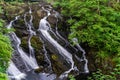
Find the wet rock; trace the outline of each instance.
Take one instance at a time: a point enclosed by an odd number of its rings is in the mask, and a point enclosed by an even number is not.
[[[42,50],[42,43],[39,38],[40,37],[34,36],[31,38],[31,44],[33,48],[34,48],[36,53],[40,54],[39,51],[40,50]]]
[[[15,33],[16,33],[19,38],[21,38],[27,36],[28,36],[28,32],[25,30],[20,29],[16,29]]]
[[[23,64],[24,62],[20,56],[19,53],[17,53],[17,51],[14,51],[14,53],[12,54],[12,60],[17,67],[21,72],[27,72],[27,67]],[[16,54],[17,53],[17,54]]]
[[[35,73],[39,73],[43,71],[44,70],[43,66],[38,66],[40,67],[34,70]]]
[[[13,19],[15,16],[23,14],[25,11],[25,9],[21,6],[27,6],[24,4],[20,5],[6,5],[6,7],[4,7],[4,10],[8,19],[9,20]]]
[[[45,11],[41,10],[37,10],[37,16],[41,18],[45,17],[47,14]]]
[[[50,17],[49,15],[47,19],[49,23],[54,25],[55,24],[57,23],[57,20],[54,15],[50,15]]]
[[[39,9],[34,12],[33,13],[33,24],[35,29],[38,29],[39,27],[39,23],[41,19],[47,15],[47,13],[41,9]]]
[[[62,57],[61,59],[60,56],[56,54],[51,54],[51,59],[53,71],[59,76],[60,75],[64,72],[68,70],[70,67],[65,61]]]
[[[44,59],[44,55],[39,51],[40,52],[35,54],[37,62],[39,66],[43,66],[44,64],[43,65]]]
[[[28,37],[22,37],[21,40],[21,47],[23,48],[25,52],[29,53],[28,41]]]

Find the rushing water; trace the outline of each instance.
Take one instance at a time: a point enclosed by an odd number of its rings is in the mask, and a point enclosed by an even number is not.
[[[32,23],[33,17],[31,14],[32,14],[31,7],[29,11],[30,17],[30,18],[29,22],[26,21],[26,17],[27,13],[24,15],[24,19],[26,27],[27,27],[27,31],[29,32],[28,44],[30,56],[30,58],[33,62],[34,60],[35,65],[37,65],[38,67],[38,65],[35,58],[34,51],[33,47],[31,46],[31,42],[30,42],[33,35],[37,35],[36,34],[32,29],[32,25],[33,27]]]
[[[43,41],[46,40],[47,40],[47,42],[52,44],[54,48],[58,51],[58,54],[62,56],[70,65],[71,63],[71,68],[67,71],[66,71],[60,76],[61,78],[66,75],[72,70],[74,69],[74,62],[72,58],[72,54],[71,54],[58,43],[57,42],[57,41],[53,39],[51,35],[50,35],[48,31],[50,30],[51,32],[51,29],[49,28],[51,28],[49,23],[46,19],[46,17],[44,17],[44,18],[40,20],[39,30],[38,30],[41,34],[42,37],[43,35]],[[50,15],[50,11],[44,8],[42,9],[48,13],[48,17]],[[52,32],[55,34],[53,31]]]
[[[39,26],[38,30],[35,31],[33,24],[33,19],[32,10],[29,6],[29,11],[24,14],[24,22],[26,29],[26,30],[28,33],[27,44],[28,48],[28,52],[25,52],[23,47],[21,47],[21,40],[17,35],[16,33],[12,32],[9,33],[10,38],[12,43],[13,49],[14,47],[14,52],[13,57],[8,68],[7,72],[10,80],[60,80],[64,80],[62,79],[68,77],[68,74],[72,72],[70,71],[76,71],[76,70],[80,73],[89,73],[88,65],[88,61],[86,58],[85,53],[86,53],[84,49],[80,46],[77,40],[77,38],[73,38],[73,42],[77,45],[74,45],[77,47],[72,46],[63,36],[62,37],[58,30],[58,20],[61,19],[62,19],[59,13],[53,9],[50,5],[45,5],[40,8],[45,12],[48,14],[41,19],[40,18]],[[47,73],[43,71],[39,72],[40,73],[35,73],[34,70],[39,69],[40,65],[38,65],[39,62],[37,63],[35,55],[34,47],[31,44],[31,40],[33,36],[37,36],[40,38],[38,38],[42,43],[43,49],[44,59],[48,64],[47,69],[48,67],[48,71]],[[58,57],[59,55],[59,62],[62,62],[68,68],[58,76],[57,77],[57,73],[54,72],[53,67],[54,65],[51,60],[51,54],[48,53],[55,53]],[[50,15],[55,15],[53,16],[57,19],[56,23],[54,31],[51,27],[51,25],[47,19]],[[6,26],[8,30],[12,28],[14,22],[18,20],[22,16],[18,16],[13,20]],[[80,64],[83,60],[85,63],[81,66],[84,66],[82,70],[83,71],[79,70],[79,66],[75,65],[74,57]],[[60,41],[66,44],[64,45],[66,46],[61,45]],[[80,54],[83,56],[78,56],[76,55]],[[53,11],[54,14],[50,13]],[[29,19],[27,19],[28,17],[29,15]],[[83,53],[78,53],[81,52]],[[68,47],[70,48],[67,48]]]

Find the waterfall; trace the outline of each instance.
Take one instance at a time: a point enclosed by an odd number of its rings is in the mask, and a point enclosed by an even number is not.
[[[13,26],[12,25],[14,21],[15,23],[16,19],[17,21],[20,16],[16,16],[15,19],[10,22],[9,25],[6,26],[7,29],[9,29]]]
[[[46,40],[53,45],[56,50],[58,50],[58,54],[62,56],[70,65],[71,63],[71,68],[67,71],[64,72],[60,77],[60,78],[64,78],[63,77],[68,75],[69,72],[70,74],[70,70],[71,72],[74,68],[74,62],[72,58],[72,54],[70,53],[60,45],[57,41],[53,39],[51,35],[50,35],[48,31],[50,30],[51,31],[50,27],[51,29],[51,27],[49,23],[46,19],[48,15],[49,17],[50,13],[50,11],[46,9],[43,7],[42,7],[44,11],[45,11],[49,14],[45,17],[44,18],[40,20],[39,27],[38,31],[42,34],[43,38],[43,41]],[[61,37],[60,35],[59,37]],[[54,32],[54,34],[55,34],[55,33]],[[40,35],[40,37],[41,37],[41,36]]]
[[[10,65],[7,71],[8,75],[9,73],[9,78],[17,80],[20,80],[25,78],[26,74],[25,74],[21,72],[20,71],[11,60]]]
[[[15,65],[12,61],[11,61],[9,66],[7,70],[7,72],[9,76],[9,78],[17,80],[21,80],[21,79],[25,78],[26,74],[22,73]],[[18,16],[14,19],[16,20],[13,20],[9,23],[10,24],[6,26],[8,30],[9,29],[12,27],[13,22],[17,20],[18,20],[19,16]],[[14,34],[13,32],[12,34]],[[17,45],[17,47],[18,47],[18,46]]]
[[[38,65],[35,58],[34,51],[33,47],[31,46],[31,42],[30,42],[33,35],[37,35],[36,34],[32,29],[33,24],[32,23],[33,18],[32,13],[32,11],[30,7],[29,8],[30,19],[28,23],[26,20],[26,18],[27,12],[24,16],[24,19],[26,27],[27,27],[27,31],[29,32],[28,44],[30,56],[30,60],[35,62],[34,63],[38,68]]]
[[[10,64],[6,72],[7,72],[8,76],[10,80],[63,80],[63,79],[68,77],[69,73],[71,74],[71,73],[75,71],[79,72],[74,74],[76,75],[79,75],[79,73],[89,73],[88,65],[88,61],[85,55],[86,55],[86,53],[84,49],[79,45],[77,38],[73,38],[72,40],[74,44],[75,42],[75,46],[74,46],[66,39],[59,33],[58,26],[59,19],[63,19],[62,18],[59,13],[52,8],[51,5],[39,5],[40,9],[45,12],[48,13],[43,17],[39,21],[38,29],[37,30],[34,28],[37,28],[33,25],[35,20],[34,12],[33,8],[29,7],[29,10],[24,13],[24,14],[20,16],[16,16],[15,19],[10,22],[6,27],[7,29],[11,29],[13,27],[18,28],[15,26],[20,24],[15,21],[19,21],[20,18],[24,22],[24,26],[23,26],[27,34],[26,36],[25,34],[25,38],[27,41],[27,49],[28,50],[24,51],[25,50],[22,46],[23,36],[21,38],[18,34],[20,33],[10,32],[8,34],[11,40],[13,49],[14,49],[11,61],[10,60]],[[37,37],[37,39],[41,41],[41,50],[38,50],[38,52],[34,46],[33,46],[32,42],[33,37]],[[57,57],[58,55],[58,62],[62,63],[61,64],[61,65],[57,65],[58,68],[56,68],[56,64],[54,67],[55,62],[52,58],[52,57],[54,53]],[[51,15],[52,16],[56,19],[56,21],[53,28],[52,26],[48,19]],[[58,69],[66,68],[60,71],[63,71],[59,74],[56,73],[54,68]],[[38,60],[39,55],[41,55],[42,54],[43,58],[43,62],[42,64],[42,60]],[[80,67],[82,66],[77,65],[82,62],[85,62],[81,65],[83,66],[81,71]],[[15,23],[15,25],[12,24]],[[80,54],[81,56],[78,55]],[[43,66],[46,65],[48,66]],[[61,67],[64,66],[66,67]],[[42,71],[41,69],[42,66]],[[35,71],[38,70],[37,72]]]
[[[14,54],[19,54],[19,55],[22,59],[24,63],[23,64],[25,65],[26,69],[26,71],[30,71],[30,70],[38,68],[38,65],[35,59],[34,52],[34,51],[31,45],[30,40],[33,34],[33,30],[32,32],[31,27],[30,25],[32,21],[32,17],[31,16],[30,24],[28,24],[29,26],[28,25],[28,29],[30,32],[30,36],[28,42],[30,57],[27,55],[28,54],[24,52],[20,46],[21,42],[21,41],[14,32],[10,32],[9,35],[11,39],[11,40],[13,43],[13,45],[15,49],[13,49],[17,52]],[[17,80],[22,80],[18,78],[21,78],[21,74],[23,74],[19,71],[21,70],[18,70],[17,66],[15,65],[14,64],[11,60],[10,65],[8,68],[7,73],[11,74],[10,75],[10,78],[14,78],[13,77]],[[17,20],[18,20],[18,16],[14,19],[16,20],[12,20],[8,26],[7,24],[7,29],[10,29],[11,28],[13,23]]]
[[[10,33],[11,37],[16,44],[15,45],[17,53],[20,54],[20,58],[21,57],[28,68],[28,71],[32,69],[34,69],[38,68],[38,66],[34,60],[30,59],[31,58],[27,55],[28,54],[24,52],[20,46],[21,42],[21,40],[17,37],[15,33],[11,33],[11,35]]]
[[[84,65],[84,71],[85,73],[89,73],[88,64],[88,60],[86,58],[85,53],[86,53],[84,49],[79,45],[77,38],[73,38],[72,40],[75,45],[76,43],[77,48],[81,51],[82,51],[83,55],[82,53],[82,57],[81,61],[85,61],[85,65],[84,63],[85,67]]]

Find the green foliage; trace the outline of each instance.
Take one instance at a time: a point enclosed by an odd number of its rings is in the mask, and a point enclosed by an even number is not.
[[[70,75],[68,76],[70,80],[76,80],[74,76],[72,75]]]
[[[90,51],[96,55],[96,58],[102,58],[104,62],[105,58],[110,58],[118,64],[116,65],[120,64],[120,2],[116,2],[119,0],[58,0],[54,5],[60,9],[62,14],[66,21],[65,21],[67,25],[66,26],[70,28],[71,34],[69,34],[69,39],[76,38],[74,37],[78,38],[79,42],[79,43],[83,43],[88,44],[91,50]],[[94,73],[92,78],[88,80],[116,80],[115,77],[117,75],[113,75],[114,74],[118,74],[119,76],[120,68],[120,67],[117,67],[115,69],[110,75],[106,75],[99,71],[96,73]],[[114,76],[112,77],[111,75],[112,75]],[[102,66],[104,66],[103,64]],[[110,57],[111,56],[113,57]]]
[[[0,34],[0,72],[5,72],[6,68],[8,67],[8,63],[11,57],[12,48],[11,47],[10,42],[8,38],[9,37],[3,36],[5,35]]]
[[[9,31],[14,31],[14,29],[11,29],[7,30],[4,26],[3,24],[5,23],[1,18],[0,20],[0,34],[4,33],[5,34],[11,32]]]
[[[68,26],[69,24],[70,26],[71,34],[69,35],[69,39],[76,37],[78,38],[79,42],[83,43],[87,43],[90,47],[95,48],[97,52],[102,53],[100,52],[107,54],[105,53],[114,54],[118,54],[119,52],[120,44],[119,40],[120,42],[120,11],[117,10],[117,5],[115,8],[115,3],[113,8],[112,1],[111,2],[108,0],[62,0],[58,2],[57,1],[55,5],[57,6],[61,6],[63,17],[64,15],[67,19]],[[120,3],[116,3],[116,5],[118,4]]]
[[[3,1],[9,2],[13,2],[14,1],[19,2],[23,2],[25,0],[5,0]]]
[[[4,74],[9,64],[10,58],[11,58],[12,49],[9,38],[6,36],[4,34],[6,33],[7,30],[3,26],[5,26],[3,25],[4,24],[4,21],[2,19],[0,19],[0,80],[7,80],[6,74]],[[2,10],[0,6],[0,12],[2,12]],[[4,33],[4,34],[3,33]]]
[[[0,9],[0,13],[4,12],[3,11],[1,6]],[[0,23],[0,25],[1,25],[1,24]]]
[[[0,80],[8,80],[7,76],[5,75],[7,74],[1,73],[0,74]]]
[[[118,54],[117,57],[116,56],[113,60],[117,63],[116,67],[115,67],[113,72],[110,73],[113,75],[115,75],[118,80],[119,80],[120,72],[120,54]]]
[[[92,74],[93,77],[88,77],[88,80],[116,80],[116,77],[112,75],[107,75],[103,74],[101,70],[96,71],[98,72]]]
[[[115,69],[114,70],[115,74],[120,75],[120,64],[117,64]]]

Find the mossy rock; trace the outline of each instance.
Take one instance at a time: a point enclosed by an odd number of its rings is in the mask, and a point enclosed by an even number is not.
[[[21,47],[22,47],[24,51],[29,53],[28,41],[28,37],[22,37],[21,42]]]
[[[2,1],[1,0],[0,5],[1,5],[3,9],[3,13],[5,13],[2,15],[6,16],[7,20],[9,20],[9,21],[13,19],[14,19],[14,17],[18,15],[23,15],[21,14],[25,13],[27,6],[27,4],[23,3],[19,3],[15,2],[13,3],[9,3]]]
[[[57,19],[54,15],[50,15],[50,17],[49,15],[47,19],[48,21],[51,25],[56,25],[57,21]]]
[[[10,6],[5,7],[6,15],[9,20],[14,18],[16,16],[21,14],[25,12],[25,11],[22,7],[18,6],[8,5]]]
[[[43,66],[44,64],[43,63],[44,59],[44,55],[40,52],[38,53],[36,53],[36,56],[35,54],[37,62],[39,66]]]
[[[66,65],[65,66],[63,60],[61,60],[57,54],[52,54],[50,55],[51,59],[52,65],[53,70],[58,76],[69,69]]]
[[[35,29],[38,29],[39,27],[39,23],[41,19],[47,15],[48,14],[44,11],[40,9],[38,11],[37,9],[34,13],[33,11],[33,24]]]
[[[19,38],[25,37],[28,36],[28,32],[26,30],[22,29],[16,29],[15,27],[15,32]]]
[[[31,44],[33,48],[34,48],[37,53],[40,52],[38,51],[42,49],[42,43],[39,38],[40,37],[34,36],[31,38]]]

